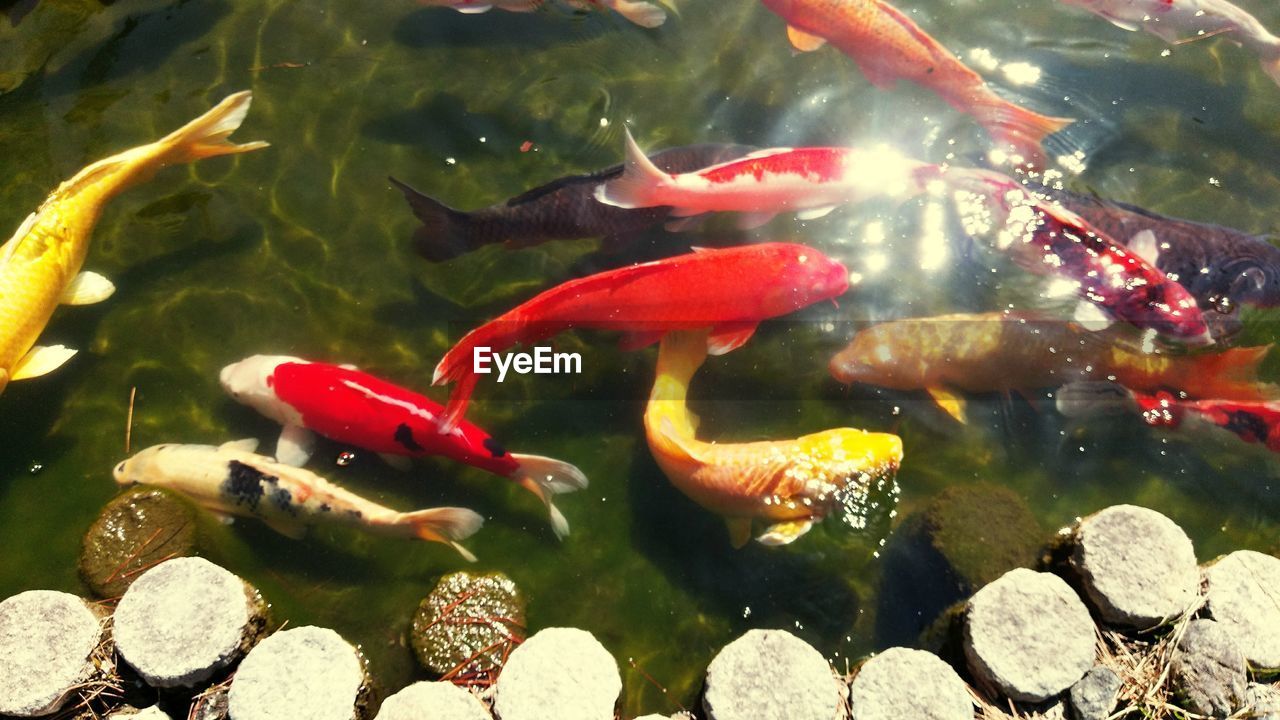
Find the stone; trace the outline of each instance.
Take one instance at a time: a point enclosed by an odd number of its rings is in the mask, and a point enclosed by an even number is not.
[[[1244,656],[1230,633],[1214,620],[1194,620],[1189,623],[1177,647],[1170,665],[1169,678],[1180,708],[1205,717],[1225,718],[1244,704],[1248,679]]]
[[[229,716],[235,720],[349,720],[366,717],[370,685],[363,659],[357,649],[332,630],[310,626],[304,626],[275,633],[262,641],[249,652],[236,671],[228,696]]]
[[[187,720],[228,720],[229,715],[228,704],[229,687],[224,683],[210,688],[192,698],[192,704],[190,708]]]
[[[1248,712],[1245,716],[1256,720],[1280,720],[1280,691],[1274,686],[1255,683],[1250,683],[1246,691],[1246,707]]]
[[[1079,576],[1087,598],[1103,622],[1121,627],[1141,629],[1151,628],[1181,616],[1197,600],[1200,578],[1192,543],[1184,531],[1170,519],[1154,510],[1130,505],[1111,506],[1082,520],[1075,531],[1071,566]]]
[[[607,650],[588,632],[573,628],[548,628],[537,633],[521,644],[511,653],[495,685],[494,711],[499,720],[612,720],[622,685],[616,662]]]
[[[114,619],[114,635],[119,654],[149,685],[159,688],[190,687],[208,680],[217,672],[235,663],[258,641],[266,627],[265,606],[258,592],[232,573],[202,558],[186,557],[166,561],[142,574],[128,589],[117,607]]]
[[[35,590],[21,593],[0,602],[0,715],[35,717],[49,714],[59,709],[77,687],[93,678],[96,672],[93,656],[104,640],[103,624],[99,615],[81,598],[62,592]]]
[[[1069,697],[1072,710],[1071,717],[1075,720],[1105,720],[1110,717],[1116,704],[1122,683],[1120,678],[1112,669],[1099,665],[1092,668],[1070,688]]]
[[[1079,680],[1094,663],[1096,630],[1088,611],[1074,592],[1059,576],[1016,568],[980,590],[969,600],[964,633],[964,649],[969,669],[979,682],[1016,701],[1036,703],[1055,697]]]
[[[812,646],[787,631],[754,629],[749,631],[720,650],[707,669],[704,705],[710,720],[831,720],[835,717],[844,691],[826,659]]]
[[[900,720],[904,718],[915,718],[919,720],[972,720],[974,715],[972,700],[963,681],[952,668],[932,653],[904,648],[891,648],[868,660],[850,683],[851,720]]]
[[[422,720],[426,718],[433,720],[491,720],[491,716],[479,699],[464,689],[448,682],[417,682],[388,697],[382,705],[375,720]]]
[[[79,565],[80,575],[95,595],[104,598],[120,597],[137,576],[150,567],[169,558],[193,554],[195,541],[195,515],[190,505],[167,491],[158,488],[138,486],[129,489],[109,502],[84,536]]]
[[[1207,591],[1205,609],[1208,615],[1218,622],[1236,641],[1247,661],[1256,670],[1280,670],[1280,560],[1270,555],[1248,550],[1234,552],[1218,560],[1206,568]]]
[[[656,714],[651,714],[639,717],[635,720],[694,720],[693,716],[689,714],[681,712],[669,716]]]
[[[107,720],[173,720],[170,715],[161,710],[158,706],[152,706],[139,710],[135,710],[131,709],[127,711],[114,713],[108,716]]]
[[[443,577],[420,605],[413,621],[410,643],[420,664],[437,676],[472,675],[496,671],[525,633],[525,602],[515,583],[503,573],[476,574],[465,572],[456,572]]]

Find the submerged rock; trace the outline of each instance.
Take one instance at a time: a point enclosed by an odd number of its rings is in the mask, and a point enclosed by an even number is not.
[[[96,596],[105,598],[120,597],[141,572],[163,560],[192,554],[195,541],[195,514],[188,504],[164,490],[140,486],[129,489],[108,503],[85,535],[79,565],[81,576]]]
[[[1120,677],[1110,668],[1100,665],[1092,668],[1070,688],[1069,698],[1074,720],[1105,720],[1109,718],[1116,704],[1122,683]]]
[[[590,633],[575,628],[548,628],[535,634],[512,652],[495,685],[494,711],[500,720],[613,720],[616,703],[623,687],[615,659]]]
[[[1170,681],[1182,709],[1206,717],[1225,718],[1244,704],[1247,681],[1247,672],[1244,657],[1231,635],[1217,622],[1210,620],[1194,620],[1188,626],[1178,645],[1170,666]]]
[[[1119,505],[1107,508],[1084,519],[1075,530],[1071,564],[1080,577],[1087,597],[1101,619],[1108,624],[1141,629],[1149,628],[1181,616],[1198,599],[1199,573],[1192,543],[1184,531],[1170,519],[1154,510],[1130,505]]]
[[[1214,619],[1234,638],[1250,665],[1257,669],[1280,670],[1280,602],[1277,598],[1280,591],[1280,560],[1270,555],[1247,550],[1234,552],[1216,561],[1204,570],[1207,583],[1206,611]]]
[[[513,581],[502,573],[479,574],[456,572],[443,577],[420,605],[413,621],[410,643],[421,665],[437,675],[485,673],[499,669],[510,652],[523,637],[525,630],[525,601]]]
[[[266,627],[265,604],[257,591],[232,573],[202,558],[188,557],[167,561],[142,574],[125,593],[115,612],[114,629],[117,648],[123,658],[150,685],[157,688],[190,687],[210,679],[216,672],[237,662],[262,637]]]
[[[367,703],[371,684],[360,653],[333,630],[306,626],[274,633],[252,649],[236,671],[228,696],[229,716],[235,720],[348,720],[367,718]]]
[[[787,631],[755,629],[749,631],[723,648],[712,661],[707,670],[704,706],[711,720],[831,720],[835,715],[844,691],[826,659],[810,645]]]
[[[1042,702],[1060,694],[1080,679],[1095,662],[1095,627],[1087,609],[1067,584],[1055,575],[1016,568],[979,591],[969,600],[965,629],[965,653],[970,670],[978,681],[1019,702]]]
[[[36,590],[22,593],[0,602],[0,715],[35,717],[49,714],[59,709],[74,690],[95,676],[96,671],[93,656],[104,640],[103,624],[99,614],[82,599],[66,593]]]
[[[972,720],[974,713],[972,701],[964,682],[952,668],[932,653],[904,648],[891,648],[868,660],[850,683],[851,720],[901,720],[905,718],[919,718],[931,720]]]
[[[480,700],[466,690],[447,682],[417,682],[385,699],[375,720],[421,720],[426,717],[435,720],[491,720],[491,716]]]

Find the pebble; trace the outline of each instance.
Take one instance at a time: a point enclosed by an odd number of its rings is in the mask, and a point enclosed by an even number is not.
[[[149,685],[159,688],[190,687],[210,679],[216,672],[237,662],[259,639],[266,625],[265,606],[257,592],[234,574],[202,558],[186,557],[167,561],[142,574],[129,588],[118,605],[114,621],[115,640],[120,655]]]
[[[1182,615],[1197,600],[1200,577],[1191,540],[1176,523],[1154,510],[1130,505],[1119,505],[1109,507],[1082,520],[1075,531],[1075,548],[1070,563],[1079,575],[1087,597],[1103,622],[1121,627],[1144,629],[1154,627]]]
[[[237,669],[228,697],[229,715],[235,720],[349,720],[366,717],[366,705],[369,692],[369,682],[360,653],[333,630],[305,626],[274,633],[251,650]]]
[[[108,716],[107,720],[173,720],[170,715],[161,710],[158,706],[153,706],[140,710],[132,710],[124,712],[117,712]]]
[[[443,577],[420,605],[413,621],[410,643],[420,664],[435,675],[487,673],[497,670],[514,646],[513,636],[523,637],[525,629],[525,602],[515,583],[503,573],[476,574],[465,572],[456,572]]]
[[[1259,552],[1243,550],[1231,553],[1206,568],[1207,589],[1206,610],[1236,641],[1249,664],[1255,669],[1266,670],[1280,669],[1280,565],[1280,559]]]
[[[682,712],[679,712],[671,716],[656,714],[651,714],[639,717],[635,720],[694,720],[693,715]]]
[[[964,682],[951,667],[932,653],[904,648],[891,648],[866,661],[851,682],[851,720],[901,720],[905,718],[918,718],[924,720],[972,720],[974,713],[972,701]]]
[[[720,650],[707,669],[704,706],[711,720],[831,720],[835,717],[843,691],[826,659],[810,645],[787,631],[754,629],[749,631]]]
[[[61,707],[74,689],[94,676],[95,668],[91,656],[103,641],[103,627],[99,615],[81,598],[61,592],[35,590],[18,594],[0,602],[0,715],[35,717],[52,713]]]
[[[1095,662],[1095,627],[1087,609],[1067,584],[1056,575],[1016,568],[980,590],[969,600],[965,626],[964,649],[969,669],[978,680],[1014,700],[1024,702],[1041,702],[1058,695],[1077,682]]]
[[[480,700],[464,689],[448,682],[417,682],[385,699],[375,720],[422,720],[426,718],[433,720],[491,720],[491,716]]]
[[[616,662],[607,650],[588,632],[573,628],[547,628],[530,637],[512,652],[495,685],[494,713],[502,720],[612,720],[622,685]]]
[[[1244,657],[1231,635],[1217,621],[1201,619],[1190,622],[1178,645],[1170,666],[1170,681],[1180,708],[1202,716],[1224,718],[1230,715],[1244,703],[1248,678]]]
[[[1076,720],[1105,720],[1110,717],[1115,706],[1122,683],[1120,677],[1108,667],[1099,665],[1092,668],[1078,681],[1071,686],[1069,694],[1072,716]]]
[[[192,554],[195,542],[195,515],[189,504],[162,489],[139,486],[126,491],[109,502],[101,512],[84,537],[79,564],[80,575],[95,595],[104,598],[119,598],[144,569],[170,558]]]
[[[1246,703],[1253,720],[1280,720],[1280,691],[1274,686],[1255,683],[1251,683],[1246,689]]]

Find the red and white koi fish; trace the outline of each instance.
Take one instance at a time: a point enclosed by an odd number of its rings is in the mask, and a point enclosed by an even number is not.
[[[256,355],[223,368],[220,375],[221,385],[235,399],[284,425],[275,454],[281,463],[298,466],[309,460],[315,432],[336,441],[379,453],[392,465],[403,468],[407,457],[444,456],[511,480],[540,498],[547,507],[555,533],[563,539],[569,532],[568,523],[553,502],[553,496],[587,487],[588,480],[576,466],[548,457],[508,453],[497,440],[473,424],[464,421],[445,433],[439,428],[444,407],[426,397],[350,367],[312,362],[293,357]]]
[[[816,302],[837,297],[849,288],[849,272],[844,266],[812,248],[792,243],[764,243],[723,249],[701,249],[696,252],[614,270],[572,280],[544,292],[503,315],[471,331],[447,352],[435,369],[433,385],[462,381],[449,397],[441,432],[449,432],[463,416],[478,377],[474,369],[474,353],[483,346],[497,353],[518,343],[533,343],[577,327],[626,332],[623,349],[638,349],[654,343],[671,330],[711,328],[707,347],[712,355],[724,354],[746,343],[761,321],[793,312]]]
[[[780,212],[797,212],[800,220],[819,218],[841,204],[878,197],[905,198],[923,193],[929,180],[937,178],[937,166],[912,160],[887,149],[862,150],[838,147],[775,148],[756,151],[742,158],[721,163],[693,172],[673,174],[662,171],[644,153],[626,130],[626,158],[622,175],[597,187],[595,197],[602,203],[623,208],[671,206],[671,216],[684,217],[719,211],[745,212],[739,226],[746,228],[762,225]]]
[[[658,27],[666,21],[667,13],[663,8],[655,4],[638,0],[564,0],[571,7],[583,9],[604,8],[614,10],[633,23],[648,28]],[[547,0],[418,0],[420,5],[449,7],[466,14],[484,13],[494,8],[516,12],[531,12],[545,4]]]
[[[787,21],[789,40],[800,51],[815,51],[828,41],[852,59],[871,83],[879,89],[890,89],[900,80],[906,80],[931,90],[958,111],[972,116],[1000,144],[1012,147],[1025,162],[1043,164],[1044,155],[1041,145],[1044,138],[1066,127],[1072,120],[1041,115],[1001,98],[975,73],[896,7],[882,0],[762,0],[763,5]]]
[[[1201,38],[1224,35],[1259,54],[1263,71],[1280,85],[1280,38],[1271,32],[1254,16],[1227,0],[1061,0],[1065,3],[1082,7],[1106,19],[1118,27],[1131,31],[1144,30],[1172,44],[1180,44]]]

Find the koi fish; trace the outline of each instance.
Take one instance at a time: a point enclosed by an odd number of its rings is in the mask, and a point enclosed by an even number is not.
[[[216,446],[192,444],[163,444],[150,447],[119,463],[114,470],[114,478],[120,485],[145,484],[169,488],[191,497],[196,503],[218,515],[256,517],[284,536],[300,538],[309,524],[333,522],[359,526],[381,534],[438,542],[449,545],[470,562],[477,559],[459,543],[479,530],[484,519],[468,508],[443,507],[404,513],[384,507],[337,486],[310,471],[279,463],[271,458],[254,453],[258,440],[247,439]]]
[[[695,252],[574,279],[544,292],[503,315],[471,331],[447,352],[435,369],[433,385],[461,381],[449,396],[440,432],[451,432],[463,415],[479,377],[473,369],[475,349],[485,347],[496,353],[519,343],[533,343],[577,327],[625,332],[622,347],[628,350],[649,346],[671,330],[711,327],[707,348],[713,355],[728,353],[748,341],[760,322],[842,294],[849,288],[849,273],[844,266],[811,248],[791,243],[766,243],[722,249],[700,249]]]
[[[789,40],[798,51],[815,51],[828,41],[852,59],[870,82],[879,89],[889,90],[900,80],[906,80],[933,91],[957,111],[972,116],[1000,145],[1009,146],[1027,162],[1042,164],[1045,157],[1041,145],[1044,138],[1065,128],[1073,120],[1042,115],[1002,99],[975,73],[900,10],[883,0],[762,0],[764,6],[787,21]]]
[[[414,233],[414,243],[419,254],[431,261],[446,260],[487,245],[503,244],[510,248],[530,247],[551,240],[589,238],[625,234],[650,228],[668,219],[669,207],[623,209],[600,203],[594,196],[596,186],[621,175],[624,167],[619,164],[591,174],[564,177],[530,190],[504,202],[470,212],[455,210],[393,178],[391,182],[401,190],[421,225]],[[753,150],[747,146],[722,144],[701,144],[667,149],[650,155],[651,161],[665,172],[676,173],[692,171],[727,160],[740,157]]]
[[[961,421],[965,418],[964,400],[955,392],[1024,392],[1086,380],[1110,379],[1149,393],[1168,388],[1196,397],[1217,397],[1249,402],[1277,396],[1277,387],[1257,382],[1257,370],[1271,347],[1236,348],[1210,354],[1186,355],[1147,353],[1127,342],[1115,342],[1114,333],[1092,333],[1075,324],[1028,313],[950,314],[880,323],[858,332],[849,344],[831,359],[828,370],[840,383],[865,383],[893,390],[926,390],[939,406]]]
[[[743,443],[708,443],[696,439],[698,420],[686,407],[688,384],[707,356],[706,330],[669,332],[661,341],[655,380],[644,418],[647,439],[653,457],[673,485],[699,505],[725,517],[733,547],[743,547],[753,534],[753,521],[759,520],[769,525],[755,539],[765,545],[787,545],[803,535],[835,507],[839,497],[850,485],[865,485],[896,472],[904,455],[901,439],[895,435],[847,428],[832,429],[790,440]]]
[[[247,152],[268,146],[265,142],[234,144],[226,139],[243,122],[251,102],[251,92],[241,92],[229,96],[211,110],[157,142],[128,150],[91,164],[58,187],[0,248],[0,393],[10,381],[42,376],[65,364],[77,351],[60,345],[40,346],[34,345],[59,304],[80,305],[101,302],[114,294],[115,286],[100,274],[80,271],[88,252],[92,231],[107,201],[127,188],[147,180],[161,168],[214,156]]]
[[[566,0],[567,4],[574,8],[583,9],[604,8],[614,10],[633,23],[643,27],[650,28],[661,26],[667,18],[667,12],[658,5],[638,0]],[[464,14],[474,14],[483,13],[495,8],[515,12],[531,12],[545,4],[546,0],[418,0],[420,5],[446,7],[452,8]]]
[[[508,453],[498,441],[473,424],[464,421],[447,433],[441,433],[438,426],[444,407],[430,399],[353,368],[281,356],[256,355],[225,367],[220,374],[221,385],[237,401],[284,425],[276,450],[277,461],[294,466],[304,465],[311,455],[315,434],[381,454],[388,463],[407,470],[407,458],[441,455],[511,480],[537,496],[547,506],[554,531],[560,539],[568,535],[569,525],[552,501],[553,495],[586,488],[589,481],[576,466],[548,457]]]
[[[600,184],[594,195],[599,202],[620,208],[669,207],[674,217],[688,217],[710,212],[729,211],[744,213],[739,227],[752,229],[769,221],[779,212],[795,212],[802,221],[822,217],[841,204],[875,197],[904,198],[922,193],[939,172],[937,166],[911,160],[886,149],[864,150],[837,147],[773,148],[753,152],[745,156],[691,172],[673,174],[658,168],[640,149],[626,128],[626,159],[621,176]]]
[[[1144,30],[1172,44],[1179,44],[1204,37],[1224,35],[1259,54],[1263,71],[1275,82],[1280,85],[1280,38],[1272,33],[1253,15],[1226,0],[1061,0],[1067,4],[1082,7],[1106,19],[1116,26],[1129,31]]]
[[[1055,401],[1059,412],[1068,417],[1082,418],[1115,411],[1137,412],[1149,426],[1175,429],[1192,420],[1227,430],[1250,444],[1260,443],[1273,452],[1280,452],[1280,401],[1235,401],[1218,399],[1184,400],[1165,390],[1151,394],[1136,392],[1114,383],[1100,382],[1085,382],[1065,386],[1059,390]]]

